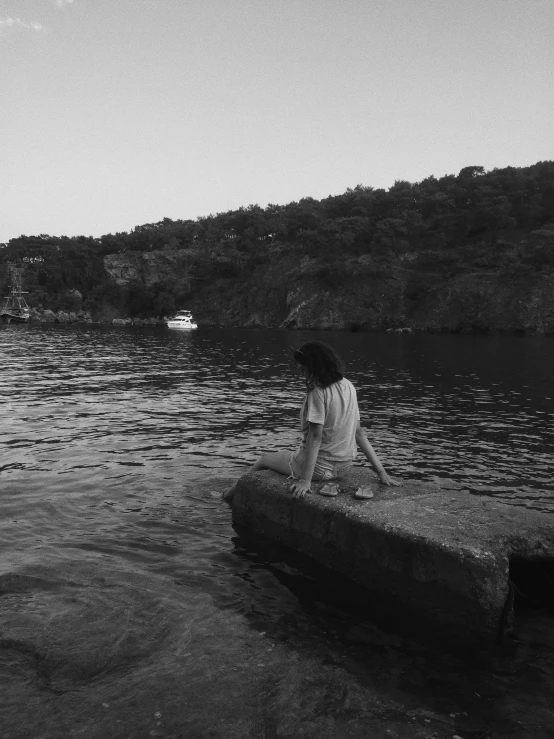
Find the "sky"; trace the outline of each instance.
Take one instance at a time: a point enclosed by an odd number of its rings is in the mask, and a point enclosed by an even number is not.
[[[0,0],[0,243],[23,234],[100,236],[168,218],[190,219],[254,204],[284,204],[306,197],[320,199],[359,185],[388,188],[397,180],[419,181],[431,175],[457,174],[464,166],[519,167],[554,158],[554,0]]]

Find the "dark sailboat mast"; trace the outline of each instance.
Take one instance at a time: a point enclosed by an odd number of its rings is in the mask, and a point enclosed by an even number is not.
[[[13,262],[8,264],[11,280],[10,294],[4,298],[4,303],[0,309],[0,319],[4,322],[26,322],[30,320],[30,314],[29,307],[23,295],[26,294],[22,289],[22,277],[24,266]]]

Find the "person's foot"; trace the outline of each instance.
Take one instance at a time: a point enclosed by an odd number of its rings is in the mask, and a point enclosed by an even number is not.
[[[373,498],[374,494],[370,487],[360,487],[354,492],[353,496],[355,499],[362,500],[368,500]]]

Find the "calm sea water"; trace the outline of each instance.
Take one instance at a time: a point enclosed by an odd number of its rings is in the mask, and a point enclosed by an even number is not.
[[[120,327],[13,325],[0,327],[0,452],[0,663],[2,739],[10,737],[386,737],[526,737],[517,712],[528,710],[526,674],[501,658],[493,671],[468,665],[386,633],[327,599],[324,588],[275,556],[269,559],[236,536],[220,494],[264,450],[295,445],[303,386],[291,360],[291,349],[306,339],[320,337],[337,347],[358,390],[362,421],[390,474],[405,479],[450,478],[477,494],[495,496],[510,504],[553,512],[554,434],[554,341],[542,338],[337,334],[202,330],[192,333]],[[533,737],[549,736],[539,710]],[[530,677],[537,702],[544,688]]]

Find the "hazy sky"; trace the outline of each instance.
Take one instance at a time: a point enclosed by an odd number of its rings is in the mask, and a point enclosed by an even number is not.
[[[254,204],[286,203],[309,195],[318,199],[361,184],[388,188],[398,179],[413,181],[458,172],[463,166],[524,166],[554,158],[554,0],[0,0],[0,243],[21,234],[92,235],[131,230],[135,225],[170,218],[191,218]]]

